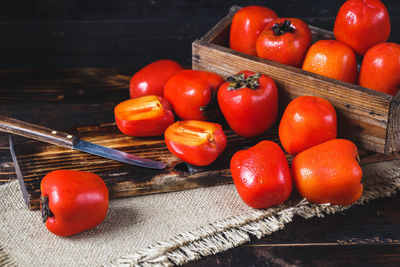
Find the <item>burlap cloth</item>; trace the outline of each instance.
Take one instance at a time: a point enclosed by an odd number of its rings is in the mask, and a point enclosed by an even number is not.
[[[77,235],[65,238],[58,237],[48,232],[42,223],[40,212],[27,210],[17,181],[0,187],[0,266],[92,266],[107,265],[129,266],[164,265],[179,264],[234,247],[248,241],[251,235],[259,237],[266,235],[283,228],[285,224],[290,222],[294,216],[302,216],[306,218],[334,213],[349,208],[327,205],[313,205],[304,200],[294,197],[281,206],[265,210],[255,210],[248,207],[241,201],[233,185],[218,186],[177,192],[112,200],[106,220],[98,227]],[[393,161],[389,163],[363,166],[364,172],[363,182],[365,188],[362,198],[355,204],[361,204],[375,198],[391,196],[400,188],[400,161]]]

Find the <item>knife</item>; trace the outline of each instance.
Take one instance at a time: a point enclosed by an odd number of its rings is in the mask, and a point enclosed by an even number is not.
[[[165,163],[136,156],[117,150],[81,140],[76,136],[37,125],[1,115],[0,116],[0,131],[18,135],[41,141],[60,146],[93,154],[102,157],[138,166],[154,169],[163,169],[167,166]]]

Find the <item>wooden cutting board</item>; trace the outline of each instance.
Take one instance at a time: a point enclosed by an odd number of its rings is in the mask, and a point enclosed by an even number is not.
[[[127,136],[119,132],[114,122],[95,126],[85,126],[66,131],[79,137],[83,140],[124,151],[139,156],[161,161],[167,163],[167,168],[161,171],[144,168],[121,163],[85,153],[64,148],[37,141],[25,139],[14,144],[14,148],[21,174],[24,197],[29,209],[39,209],[40,185],[41,179],[49,172],[60,169],[71,169],[92,172],[97,174],[104,179],[108,187],[111,198],[117,198],[175,191],[232,183],[229,166],[231,156],[237,151],[253,145],[263,140],[272,140],[279,143],[276,126],[263,135],[256,138],[248,139],[238,136],[225,126],[228,142],[227,147],[221,156],[212,165],[205,167],[197,167],[188,165],[170,153],[166,147],[162,137],[152,138],[136,138]],[[400,156],[386,156],[366,151],[359,151],[363,163],[390,160]],[[291,163],[292,157],[287,154],[287,158]]]
[[[229,164],[230,158],[235,151],[265,139],[271,139],[275,134],[274,130],[256,139],[245,139],[236,135],[230,130],[226,130],[228,144],[226,149],[216,162],[209,166],[203,168],[188,165],[184,163],[169,152],[165,145],[162,137],[150,138],[136,138],[127,136],[119,132],[117,126],[113,123],[94,126],[87,126],[69,130],[68,132],[77,136],[86,141],[121,150],[138,156],[165,162],[168,167],[164,170],[160,171],[130,165],[69,149],[33,140],[25,140],[14,145],[14,149],[22,176],[25,195],[24,196],[29,209],[39,209],[40,185],[41,179],[49,172],[59,169],[71,169],[92,172],[102,177],[108,186],[111,198],[115,198],[173,191],[231,183]]]

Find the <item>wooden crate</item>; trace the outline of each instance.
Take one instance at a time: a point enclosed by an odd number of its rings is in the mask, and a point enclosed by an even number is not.
[[[225,17],[199,40],[195,40],[192,44],[192,68],[214,72],[225,78],[242,70],[258,71],[274,79],[279,89],[279,99],[282,109],[294,98],[303,95],[315,95],[326,99],[334,105],[338,115],[338,137],[347,138],[355,142],[359,147],[376,152],[387,154],[397,154],[400,149],[400,92],[394,97],[390,95],[372,90],[305,71],[301,69],[252,56],[229,49],[229,35],[231,20],[240,7],[233,6]],[[322,39],[333,39],[332,32],[310,26],[313,36],[313,42]]]

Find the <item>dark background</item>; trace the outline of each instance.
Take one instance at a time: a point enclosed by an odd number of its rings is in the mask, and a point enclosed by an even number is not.
[[[329,30],[333,29],[334,19],[343,1],[331,0],[324,1],[290,0],[260,1],[224,1],[199,0],[193,1],[171,0],[42,0],[3,0],[0,12],[0,50],[1,56],[0,69],[65,68],[88,67],[123,67],[136,69],[157,59],[166,58],[174,59],[187,66],[191,65],[191,42],[200,37],[227,14],[229,7],[233,5],[245,6],[254,4],[266,6],[274,10],[282,17],[296,17],[304,19],[309,24]],[[384,2],[390,14],[392,27],[391,41],[400,42],[400,0],[385,0]]]

